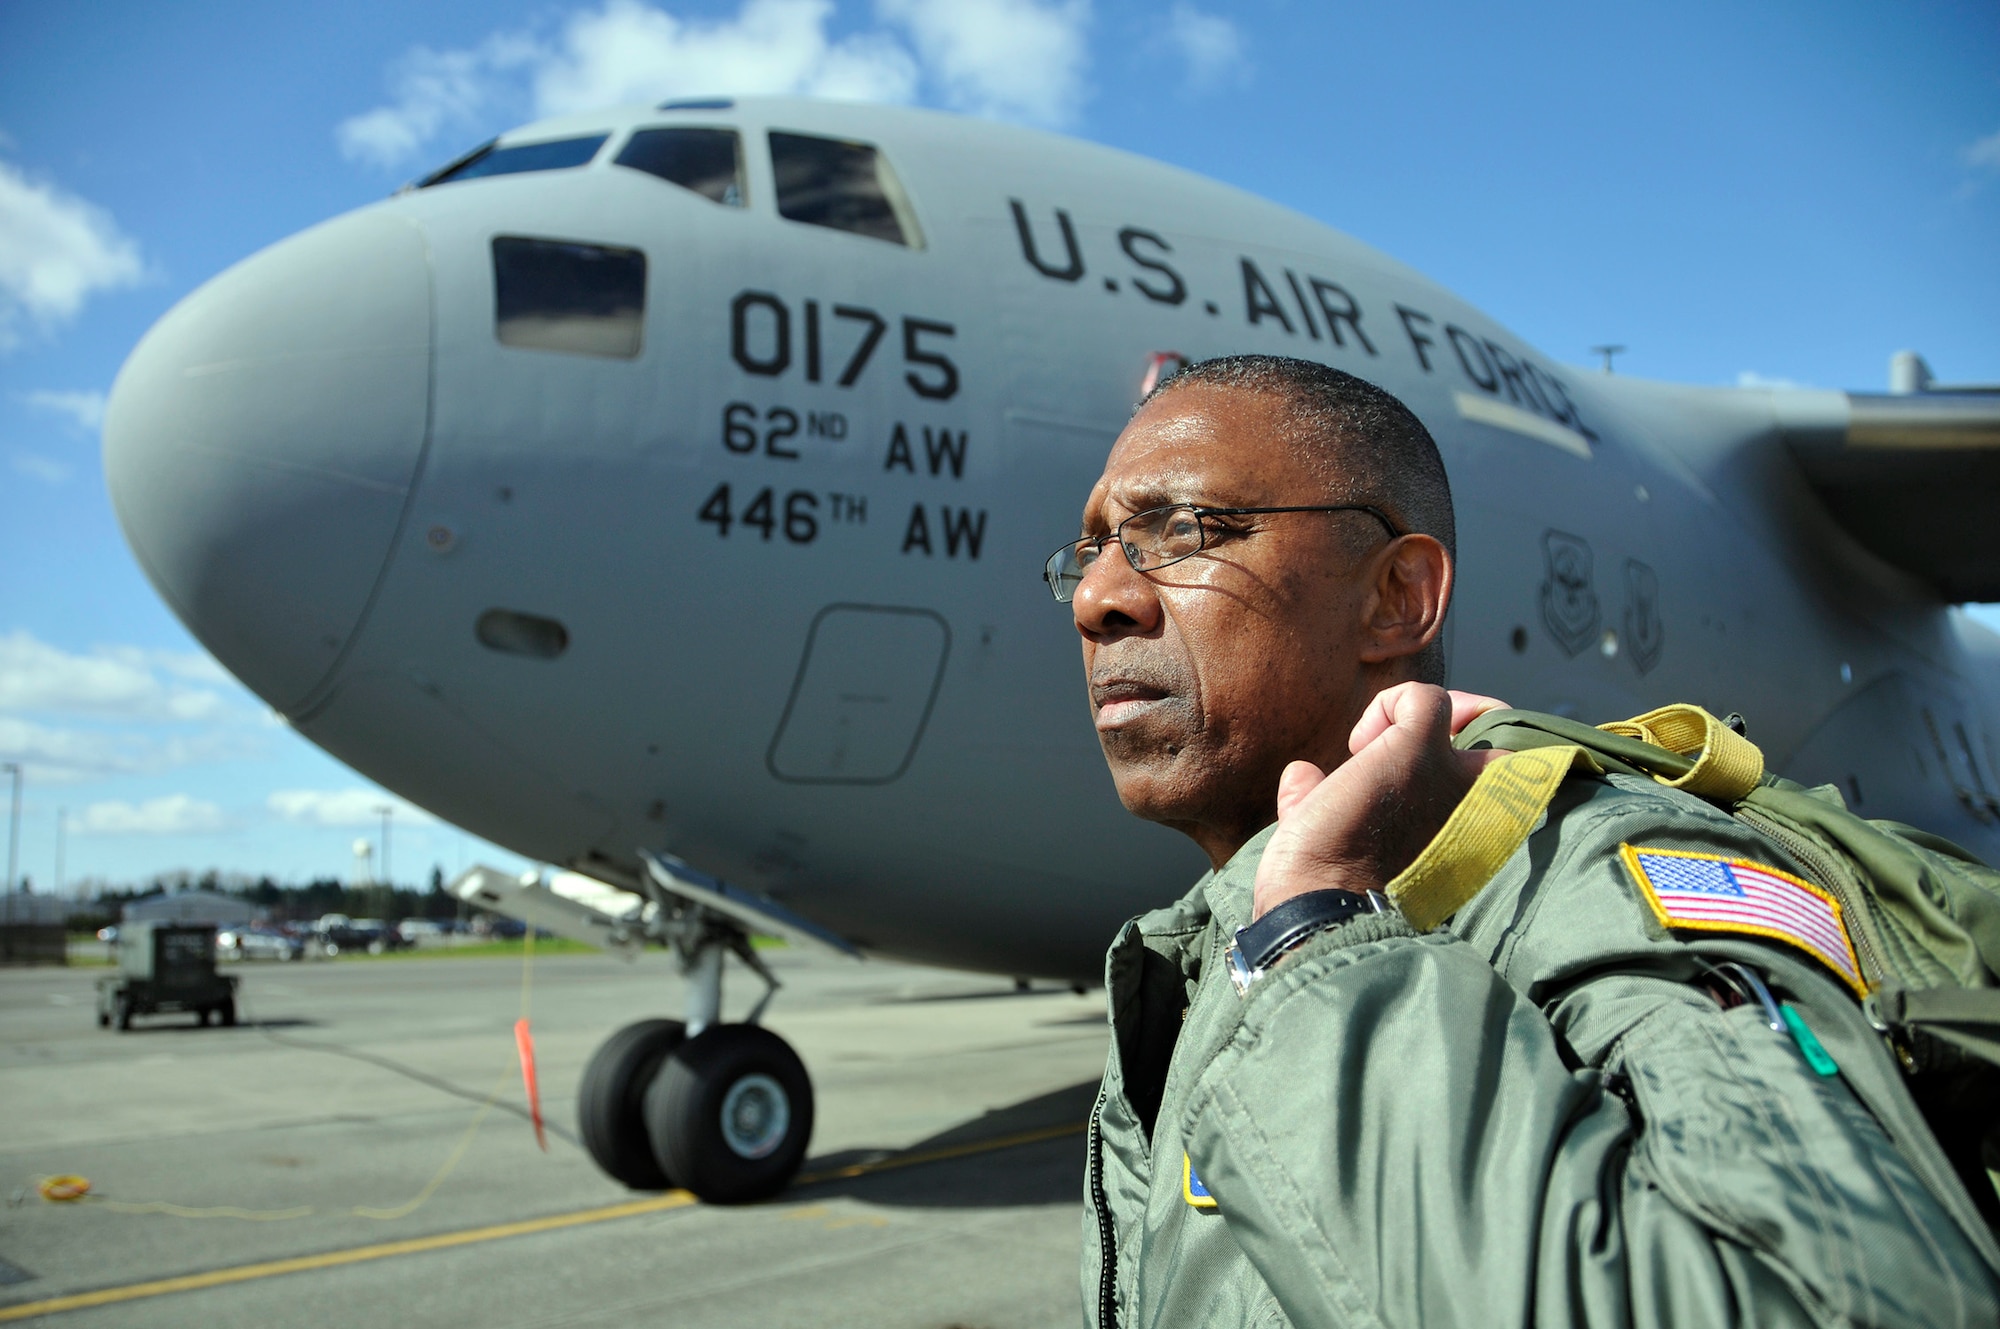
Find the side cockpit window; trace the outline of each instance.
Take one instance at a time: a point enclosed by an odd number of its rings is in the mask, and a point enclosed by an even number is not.
[[[740,137],[734,130],[706,128],[678,127],[645,129],[635,132],[614,159],[616,164],[645,172],[698,194],[720,205],[744,207],[745,191]]]
[[[635,358],[641,349],[646,279],[646,257],[640,250],[569,241],[500,235],[492,240],[495,287],[496,336],[502,344],[522,348],[624,358]]]
[[[924,245],[914,213],[887,159],[871,144],[775,131],[769,137],[778,211],[785,219],[862,235],[915,249]]]
[[[508,146],[484,145],[419,182],[419,188],[482,177],[580,167],[590,162],[608,138],[608,133]]]

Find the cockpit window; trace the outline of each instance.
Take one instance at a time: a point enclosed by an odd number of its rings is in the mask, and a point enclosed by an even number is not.
[[[500,147],[492,143],[476,150],[421,181],[419,188],[480,177],[578,167],[592,160],[609,135],[601,134]]]
[[[615,158],[616,164],[646,172],[726,206],[743,207],[745,195],[740,139],[736,131],[724,129],[679,127],[644,129],[635,132]]]
[[[873,146],[863,143],[774,131],[769,136],[779,214],[787,219],[859,234],[919,249],[924,243],[913,212],[888,161]]]
[[[624,358],[636,357],[641,349],[647,260],[640,250],[568,241],[499,235],[492,240],[496,301],[496,335],[502,344],[524,348]]]

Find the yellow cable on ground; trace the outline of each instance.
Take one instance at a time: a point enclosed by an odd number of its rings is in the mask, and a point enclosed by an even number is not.
[[[427,1202],[464,1156],[478,1132],[486,1116],[504,1091],[512,1073],[510,1068],[498,1081],[486,1100],[476,1110],[454,1149],[444,1163],[417,1195],[403,1205],[384,1209],[357,1206],[348,1210],[352,1216],[375,1221],[390,1221],[408,1216]]]
[[[523,937],[521,998],[520,1019],[525,1020],[531,1016],[530,1006],[532,985],[532,963],[534,951],[536,929],[532,925],[527,927]]]
[[[120,1201],[92,1193],[92,1184],[88,1178],[73,1174],[64,1174],[38,1179],[35,1189],[44,1199],[53,1203],[83,1203],[121,1213],[156,1214],[187,1218],[229,1218],[250,1221],[280,1221],[302,1217],[315,1212],[311,1206],[303,1206],[281,1210],[250,1210],[235,1206],[197,1207],[183,1206],[163,1201],[135,1202]]]
[[[181,1218],[196,1219],[223,1218],[257,1222],[286,1221],[306,1217],[316,1212],[312,1205],[279,1210],[249,1210],[234,1206],[190,1207],[162,1201],[126,1202],[91,1196],[91,1203],[120,1213],[139,1214],[157,1214]]]

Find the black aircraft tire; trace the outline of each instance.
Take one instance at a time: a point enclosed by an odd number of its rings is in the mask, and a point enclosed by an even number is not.
[[[779,1036],[754,1025],[718,1025],[681,1044],[667,1059],[646,1095],[645,1114],[656,1155],[666,1172],[704,1201],[725,1204],[745,1203],[772,1197],[791,1182],[804,1158],[813,1126],[813,1097],[809,1076],[797,1055]]]
[[[646,1092],[668,1054],[684,1040],[684,1025],[678,1021],[660,1019],[637,1022],[615,1032],[595,1051],[582,1076],[578,1096],[579,1131],[588,1153],[605,1173],[634,1190],[665,1191],[673,1184],[656,1159],[646,1126],[644,1107]]]
[[[219,1022],[224,1027],[234,1027],[237,1022],[237,1016],[236,1005],[232,996],[225,999],[218,1008]]]
[[[124,1032],[131,1030],[133,1015],[133,1004],[128,995],[120,994],[114,998],[114,1021],[118,1030]]]

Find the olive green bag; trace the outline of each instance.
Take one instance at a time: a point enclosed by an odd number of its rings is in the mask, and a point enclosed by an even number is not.
[[[1762,753],[1733,726],[1694,706],[1681,704],[1601,727],[1531,711],[1497,710],[1475,719],[1456,738],[1457,747],[1522,751],[1546,748],[1581,748],[1580,765],[1644,776],[1703,797],[1784,849],[1814,882],[1837,899],[1867,985],[1863,1008],[1904,1069],[1912,1092],[1949,1156],[1968,1181],[2000,1175],[2000,873],[1954,843],[1898,822],[1865,819],[1848,810],[1834,785],[1809,788],[1764,771]]]

